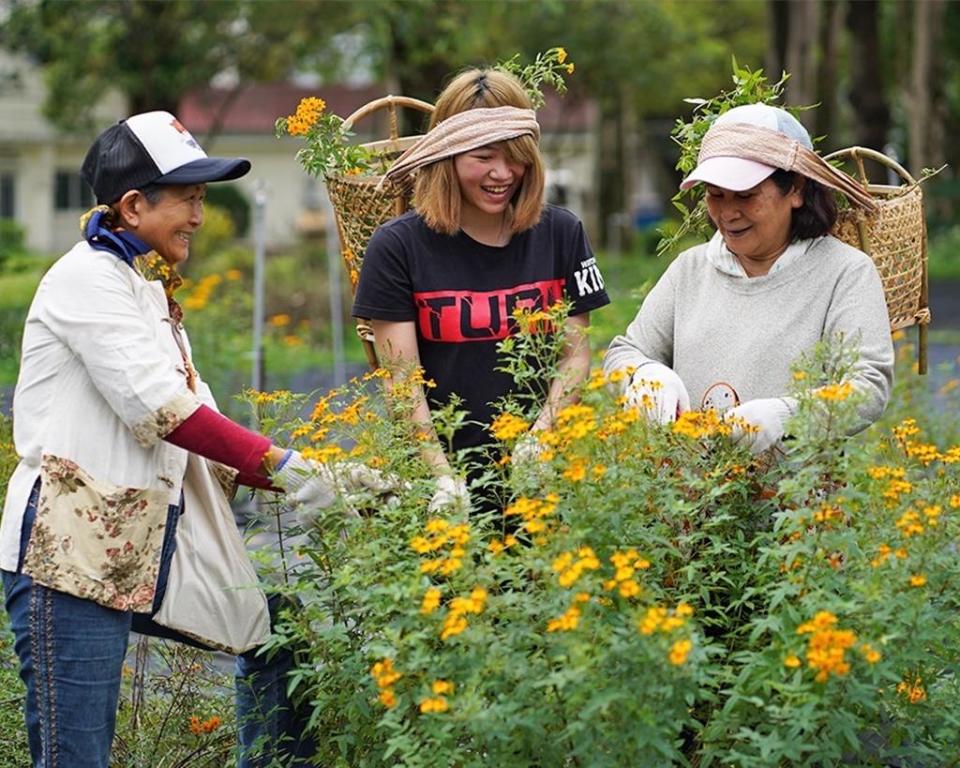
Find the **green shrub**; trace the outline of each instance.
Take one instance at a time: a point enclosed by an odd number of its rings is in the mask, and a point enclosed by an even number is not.
[[[703,765],[734,766],[893,764],[904,759],[939,766],[959,759],[960,695],[955,677],[960,608],[954,587],[960,572],[954,549],[960,530],[960,445],[934,444],[925,434],[928,413],[938,435],[957,440],[956,420],[930,408],[923,385],[902,361],[896,401],[886,421],[854,440],[840,437],[856,402],[844,380],[853,364],[848,354],[826,347],[796,368],[800,405],[791,452],[780,462],[759,461],[727,441],[728,426],[709,414],[691,413],[670,429],[624,412],[603,375],[596,371],[582,390],[582,402],[559,413],[555,429],[541,435],[541,461],[511,469],[509,459],[476,483],[504,495],[504,513],[424,515],[433,486],[406,421],[403,394],[386,404],[370,390],[375,374],[320,399],[307,421],[286,421],[281,412],[300,409],[297,395],[252,395],[265,428],[298,441],[306,455],[330,462],[352,457],[403,479],[393,502],[359,518],[346,517],[344,507],[374,506],[371,499],[343,499],[320,511],[280,583],[304,605],[284,618],[273,643],[288,643],[302,654],[292,683],[313,705],[320,764],[335,766]],[[528,402],[511,401],[492,427],[506,456],[532,419]],[[520,373],[537,345],[522,334],[507,345],[508,364]],[[437,417],[441,436],[459,418],[453,405]],[[832,383],[816,394],[805,382]]]

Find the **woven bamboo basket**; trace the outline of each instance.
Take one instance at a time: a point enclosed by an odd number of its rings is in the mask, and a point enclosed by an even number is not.
[[[840,211],[833,233],[839,239],[865,252],[873,259],[882,280],[892,331],[918,324],[918,369],[921,374],[927,373],[927,327],[931,319],[928,300],[927,249],[922,190],[919,184],[903,167],[887,156],[869,148],[852,147],[829,154],[825,159],[854,164],[860,180],[877,201],[878,209],[870,214],[859,209],[849,208]],[[903,183],[898,185],[871,184],[864,167],[865,158],[897,173]]]
[[[325,183],[333,210],[341,247],[341,253],[351,286],[351,291],[355,292],[367,244],[376,228],[389,219],[406,211],[410,203],[410,188],[398,191],[396,187],[376,189],[383,176],[336,174],[326,174]],[[350,129],[358,121],[380,110],[387,110],[389,118],[389,138],[382,140],[368,142],[361,145],[388,160],[393,160],[418,139],[419,135],[399,136],[398,109],[407,108],[429,113],[434,109],[431,104],[414,98],[389,95],[369,102],[344,119],[344,129]],[[371,367],[376,369],[377,365],[372,329],[368,320],[357,319],[357,332]]]

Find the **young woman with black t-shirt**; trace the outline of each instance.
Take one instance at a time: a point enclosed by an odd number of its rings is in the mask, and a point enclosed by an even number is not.
[[[543,204],[544,170],[538,147],[539,128],[527,94],[517,79],[500,71],[471,69],[455,77],[438,97],[428,134],[397,161],[386,176],[392,181],[416,170],[413,211],[387,222],[376,231],[367,247],[353,310],[354,316],[371,319],[379,358],[391,372],[393,385],[419,367],[437,385],[426,394],[418,386],[412,418],[434,436],[422,454],[437,476],[437,488],[430,504],[431,511],[454,504],[470,503],[465,480],[454,474],[431,425],[430,410],[446,403],[453,393],[461,398],[469,420],[453,437],[454,452],[490,443],[489,425],[494,415],[492,403],[516,390],[510,375],[497,370],[497,344],[512,332],[511,316],[515,308],[545,309],[563,296],[573,302],[568,318],[568,342],[554,379],[543,383],[545,402],[530,432],[549,428],[558,409],[567,403],[589,369],[589,346],[585,335],[590,311],[610,302],[581,222],[568,210]]]

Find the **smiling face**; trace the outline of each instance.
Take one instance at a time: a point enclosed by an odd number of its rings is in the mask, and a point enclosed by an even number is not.
[[[170,264],[176,265],[188,259],[190,243],[193,235],[203,224],[203,208],[206,184],[192,185],[174,185],[162,187],[158,201],[153,204],[139,191],[128,192],[124,197],[124,201],[130,196],[129,204],[124,210],[125,227],[143,240]]]
[[[510,159],[502,144],[493,144],[455,156],[454,165],[461,193],[461,223],[478,223],[495,219],[498,223],[519,189],[526,170],[525,164]]]
[[[757,273],[763,274],[789,244],[791,223],[793,211],[803,205],[802,182],[785,193],[780,190],[772,179],[768,178],[759,184],[747,190],[738,192],[711,185],[706,185],[706,199],[709,216],[720,232],[728,249],[738,257],[748,273],[752,273],[748,264],[767,268]]]

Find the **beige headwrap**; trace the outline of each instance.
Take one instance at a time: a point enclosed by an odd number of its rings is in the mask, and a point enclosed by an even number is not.
[[[499,107],[470,109],[453,115],[435,126],[400,156],[386,173],[379,186],[389,181],[396,182],[401,181],[416,169],[477,148],[526,135],[531,136],[539,142],[540,130],[534,110],[505,106]]]
[[[772,167],[795,172],[821,183],[844,194],[854,203],[870,211],[877,209],[877,204],[870,194],[858,181],[832,166],[817,154],[797,141],[777,131],[745,123],[732,123],[712,126],[703,139],[698,157],[699,164],[712,157],[737,157],[752,160]]]

